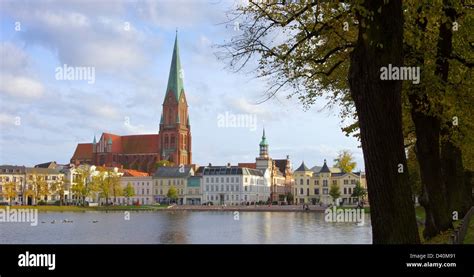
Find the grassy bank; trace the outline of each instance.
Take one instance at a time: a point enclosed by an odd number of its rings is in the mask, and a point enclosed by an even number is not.
[[[469,223],[467,232],[463,242],[465,244],[474,244],[474,219],[472,216],[471,219]]]
[[[133,210],[142,211],[149,211],[165,209],[167,208],[167,205],[153,205],[131,206],[103,206],[93,207],[71,206],[66,206],[44,205],[39,206],[13,206],[10,208],[23,209],[38,209],[39,212],[49,212],[47,211],[56,212],[75,212],[98,211],[129,211]]]
[[[419,206],[415,208],[417,221],[418,223],[418,229],[420,237],[421,243],[424,244],[451,244],[451,236],[453,233],[455,228],[459,227],[460,222],[459,220],[454,222],[453,221],[453,225],[454,229],[450,229],[428,240],[424,239],[423,234],[424,228],[425,228],[424,224],[426,216],[425,213],[424,208],[420,206]]]

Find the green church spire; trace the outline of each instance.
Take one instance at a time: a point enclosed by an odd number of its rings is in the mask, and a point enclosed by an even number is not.
[[[171,90],[174,94],[177,101],[178,101],[180,96],[184,89],[183,84],[184,72],[181,66],[179,54],[178,40],[177,35],[177,31],[176,34],[173,53],[172,58],[169,75],[168,83],[167,88],[167,92]]]

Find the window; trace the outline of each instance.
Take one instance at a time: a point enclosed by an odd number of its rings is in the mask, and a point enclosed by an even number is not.
[[[214,183],[214,179],[215,178],[211,177],[211,183]]]
[[[224,177],[221,177],[221,183],[225,182],[224,181]]]
[[[231,177],[231,183],[234,183],[234,177]]]
[[[309,196],[309,192],[310,192],[309,188],[307,188],[307,196]]]
[[[323,188],[323,193],[324,195],[328,195],[328,189],[327,188]]]
[[[304,192],[303,188],[300,188],[300,195],[303,195],[304,193]]]
[[[244,186],[244,190],[247,191],[247,186]]]
[[[356,180],[354,179],[352,179],[351,182],[351,184],[356,184]]]
[[[248,182],[248,178],[246,176],[244,180],[245,182],[246,184]]]
[[[315,186],[318,186],[319,184],[319,180],[315,180],[314,183]]]
[[[348,188],[349,195],[350,194],[352,194],[352,188]]]
[[[206,191],[209,191],[209,185],[206,185]]]
[[[323,180],[323,187],[327,187],[328,185],[328,180]]]
[[[347,188],[344,188],[344,194],[347,194]]]
[[[300,185],[303,185],[303,179],[300,179]]]
[[[226,185],[226,191],[229,191],[229,185]]]
[[[306,181],[307,185],[309,185],[310,180],[308,178]]]
[[[344,182],[344,185],[348,185],[349,184],[348,180],[344,180],[343,184]]]
[[[319,188],[315,188],[314,190],[314,194],[317,195],[319,195]]]

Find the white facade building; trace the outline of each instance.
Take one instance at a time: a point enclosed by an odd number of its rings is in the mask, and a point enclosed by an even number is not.
[[[247,168],[242,168],[234,166],[209,166],[204,168],[202,175],[202,189],[203,195],[202,202],[207,203],[211,202],[215,205],[238,205],[253,204],[260,201],[265,202],[269,200],[270,194],[270,185],[264,177],[262,172],[259,170]]]
[[[129,183],[132,186],[134,191],[134,195],[128,198],[122,195],[122,196],[116,198],[117,202],[113,204],[120,205],[149,205],[154,204],[153,183],[152,176],[137,176],[139,177],[131,176],[121,177],[121,186],[124,191]]]

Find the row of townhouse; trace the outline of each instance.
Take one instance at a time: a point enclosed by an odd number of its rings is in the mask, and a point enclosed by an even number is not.
[[[362,188],[366,189],[366,180],[364,172],[343,172],[338,168],[328,168],[325,159],[322,167],[316,166],[310,169],[303,162],[294,172],[295,183],[294,190],[295,203],[300,204],[318,204],[318,203],[327,205],[336,202],[339,204],[357,204],[359,200],[358,197],[353,197],[354,188],[359,183]],[[339,198],[334,200],[330,195],[330,191],[331,185],[335,185],[339,188],[340,196]]]
[[[59,184],[63,181],[64,175],[59,169],[36,167],[30,167],[10,165],[0,165],[0,202],[8,202],[14,204],[24,204],[35,205],[38,201],[51,202],[59,200],[59,194],[53,191],[55,187],[59,187]]]

